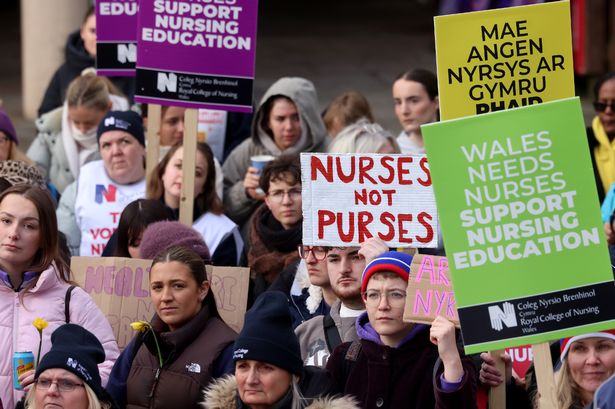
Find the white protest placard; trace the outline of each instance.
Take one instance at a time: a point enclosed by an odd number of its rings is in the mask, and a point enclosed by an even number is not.
[[[438,218],[427,159],[423,156],[371,154],[345,154],[301,153],[302,181],[303,233],[303,243],[307,245],[340,246],[357,246],[370,237],[379,237],[392,247],[436,247],[438,240]]]

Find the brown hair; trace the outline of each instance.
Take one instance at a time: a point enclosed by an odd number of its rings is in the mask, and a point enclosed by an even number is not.
[[[267,163],[267,164],[263,170],[260,179],[260,188],[267,194],[269,190],[270,184],[272,181],[281,180],[285,180],[291,184],[301,183],[301,168],[298,155],[282,155],[277,158]]]
[[[173,246],[157,254],[153,260],[150,269],[156,264],[161,263],[166,263],[175,261],[183,264],[187,266],[198,286],[200,286],[204,281],[208,281],[205,265],[202,258],[195,252],[188,248],[181,246]],[[220,318],[211,286],[202,303],[203,306],[207,306],[212,317]]]
[[[88,73],[75,78],[69,85],[66,95],[66,100],[69,107],[73,107],[82,106],[86,108],[91,108],[106,112],[110,109],[110,94],[122,96],[122,93],[105,77],[99,77],[92,73]]]
[[[399,75],[395,79],[395,81],[402,79],[406,81],[412,81],[420,83],[425,89],[431,100],[434,100],[438,95],[438,88],[437,79],[436,75],[432,72],[428,70],[422,69],[413,69],[405,72]]]
[[[332,101],[327,108],[323,116],[323,119],[327,129],[330,133],[334,127],[339,127],[338,131],[347,126],[357,121],[361,118],[365,118],[370,122],[375,122],[368,102],[364,95],[355,91],[350,91],[341,94]]]
[[[260,127],[269,137],[273,138],[273,133],[269,125],[270,118],[271,112],[276,101],[281,100],[285,100],[293,104],[299,113],[299,109],[293,100],[286,96],[277,94],[270,97],[263,103],[261,108],[262,114],[260,118]]]
[[[53,263],[55,264],[55,271],[58,278],[64,282],[71,283],[70,278],[70,267],[65,263],[60,255],[58,243],[58,228],[55,210],[55,206],[51,197],[47,191],[40,188],[23,184],[11,187],[0,194],[0,204],[8,195],[15,194],[20,196],[32,202],[37,209],[39,221],[39,233],[40,247],[32,261],[32,265],[28,267],[28,271],[40,273],[46,269]],[[32,280],[24,289],[21,294],[25,294],[36,285],[36,280]]]
[[[222,214],[224,209],[222,202],[217,194],[215,186],[216,175],[213,152],[207,143],[197,143],[196,148],[205,158],[207,166],[207,174],[200,194],[195,197],[195,208],[199,211],[194,214],[202,214],[209,211],[215,214]],[[164,195],[164,186],[162,181],[162,177],[171,158],[178,149],[182,147],[182,144],[175,144],[167,153],[164,157],[153,170],[153,177],[149,178],[147,189],[148,194],[146,198],[158,200],[162,199]]]

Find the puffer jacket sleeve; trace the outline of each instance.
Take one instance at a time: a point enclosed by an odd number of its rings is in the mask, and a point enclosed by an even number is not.
[[[103,363],[99,365],[99,369],[103,386],[106,385],[113,366],[119,355],[119,349],[115,337],[108,319],[98,307],[90,296],[81,287],[76,287],[72,292],[70,308],[70,317],[71,323],[80,325],[95,335],[101,343],[105,351],[106,359]]]
[[[63,108],[59,107],[37,119],[36,124],[38,134],[28,149],[26,155],[37,164],[47,181],[49,181],[53,148],[61,131],[61,121]]]
[[[75,206],[77,191],[77,181],[75,181],[66,188],[62,194],[56,213],[58,221],[58,229],[66,235],[67,240],[67,244],[73,256],[78,256],[81,239],[81,232],[77,224],[75,212]]]

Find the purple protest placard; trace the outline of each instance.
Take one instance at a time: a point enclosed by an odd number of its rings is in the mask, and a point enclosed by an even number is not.
[[[97,48],[96,69],[98,75],[113,76],[135,76],[135,72],[137,53],[136,49],[137,37],[137,27],[138,0],[96,0],[95,4],[97,29]]]
[[[252,112],[252,91],[255,67],[256,33],[258,10],[258,0],[140,0],[137,57],[137,88],[135,100],[139,102],[241,112]]]

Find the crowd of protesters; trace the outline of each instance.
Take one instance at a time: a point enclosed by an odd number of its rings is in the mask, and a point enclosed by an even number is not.
[[[38,134],[25,155],[18,147],[19,139],[8,115],[0,109],[0,339],[7,347],[0,361],[0,399],[3,408],[258,408],[484,408],[476,391],[506,384],[508,408],[535,408],[539,397],[529,382],[512,374],[509,356],[465,356],[459,330],[442,316],[429,325],[404,322],[403,316],[412,255],[391,250],[380,238],[369,238],[357,247],[308,246],[302,243],[302,182],[299,152],[425,154],[420,126],[439,120],[437,78],[430,70],[412,69],[391,80],[391,104],[402,130],[396,137],[377,123],[366,97],[356,91],[345,92],[327,104],[322,114],[315,85],[305,78],[281,77],[269,87],[251,115],[229,113],[224,130],[224,148],[218,156],[205,141],[190,149],[195,155],[193,218],[191,227],[178,223],[183,181],[184,108],[163,106],[159,136],[162,155],[151,175],[146,174],[145,162],[148,109],[133,103],[134,82],[99,77],[89,71],[95,57],[95,18],[89,11],[80,29],[68,38],[65,63],[55,73],[39,110]],[[149,272],[149,292],[154,312],[121,354],[108,320],[87,293],[74,283],[69,258],[75,255],[129,257],[153,260]],[[615,407],[615,330],[585,334],[561,340],[556,374],[559,409]],[[597,114],[586,131],[607,239],[615,255],[614,211],[615,200],[615,73],[608,73],[596,83],[594,105]],[[250,267],[251,276],[245,324],[238,334],[221,319],[204,265]],[[15,379],[12,368],[13,352],[37,350],[38,365]],[[48,328],[37,332],[31,321],[43,317]],[[253,162],[256,156],[268,158],[262,169]],[[497,358],[505,361],[504,374],[495,367]],[[446,255],[441,245],[430,254]]]

